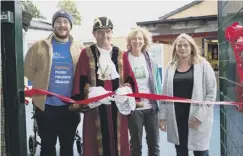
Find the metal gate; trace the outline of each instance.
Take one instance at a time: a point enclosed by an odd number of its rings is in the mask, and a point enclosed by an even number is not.
[[[1,1],[1,79],[0,77],[1,83],[1,111],[4,111],[4,116],[2,116],[4,120],[1,120],[1,122],[4,126],[1,140],[5,144],[1,144],[3,149],[1,155],[12,156],[27,156],[26,143],[26,131],[25,116],[24,93],[23,59],[22,29],[22,14],[21,1]]]
[[[218,31],[219,47],[219,60],[220,82],[220,101],[237,101],[242,100],[242,94],[239,93],[243,91],[243,84],[238,84],[238,77],[236,69],[236,64],[235,57],[230,44],[226,40],[224,36],[224,32],[226,27],[237,21],[243,25],[243,1],[218,1],[218,23],[219,27]],[[235,106],[221,106],[220,113],[220,118],[221,122],[220,126],[221,138],[221,156],[243,156],[243,113],[237,111]]]

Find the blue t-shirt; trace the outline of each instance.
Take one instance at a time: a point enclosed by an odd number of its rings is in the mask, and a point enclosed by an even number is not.
[[[51,69],[50,78],[49,82],[48,91],[53,92],[57,94],[62,95],[66,97],[71,97],[72,88],[73,72],[73,63],[72,58],[70,52],[70,45],[71,45],[70,41],[66,43],[61,43],[54,39],[52,40],[53,52],[52,64]],[[54,96],[47,96],[46,100],[46,104],[56,106],[62,106],[67,104],[65,103],[58,98]]]

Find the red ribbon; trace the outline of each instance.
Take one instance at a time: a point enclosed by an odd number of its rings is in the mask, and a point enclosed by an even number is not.
[[[234,54],[236,61],[236,68],[238,72],[239,78],[240,85],[241,84],[243,84],[243,62],[241,56],[242,51],[243,53],[243,27],[238,24],[240,23],[236,22],[230,26],[225,29],[225,38],[229,41],[234,52]]]
[[[199,104],[205,104],[209,105],[212,104],[229,105],[233,105],[242,106],[242,103],[238,102],[221,102],[202,101],[198,101],[190,99],[175,97],[163,95],[150,94],[144,93],[133,93],[129,94],[123,95],[126,96],[138,98],[145,98],[151,100],[158,100],[172,102],[190,103]],[[83,100],[75,101],[71,99],[54,93],[39,89],[27,89],[25,92],[25,96],[28,97],[36,96],[41,95],[48,95],[55,96],[59,98],[64,102],[72,104],[72,103],[79,104],[87,104],[98,101],[109,96],[115,95],[115,93],[114,92],[110,92],[102,95],[87,99]]]
[[[231,46],[233,50],[236,62],[236,69],[238,73],[238,80],[240,84],[243,84],[243,61],[242,54],[241,54],[243,51],[243,26],[239,25],[239,23],[238,22],[234,22],[231,26],[228,26],[225,30],[225,36],[226,40],[228,40],[231,45]],[[242,88],[241,86],[237,86],[236,89],[236,97],[238,101],[243,101],[243,94]],[[237,109],[243,111],[243,108],[241,104]]]
[[[233,42],[237,41],[240,36],[243,36],[243,27],[239,25],[239,24],[238,22],[234,22],[233,24],[225,29],[225,37],[228,41]]]
[[[57,97],[63,101],[67,103],[75,103],[75,101],[71,99],[57,94],[50,92],[40,89],[29,89],[25,90],[25,96],[28,97],[33,97],[35,94],[35,96],[42,95],[56,96]]]

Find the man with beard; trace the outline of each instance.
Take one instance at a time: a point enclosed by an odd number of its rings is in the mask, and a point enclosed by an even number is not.
[[[33,88],[46,90],[66,97],[70,97],[73,89],[73,78],[82,47],[79,43],[75,42],[70,34],[70,31],[72,27],[72,18],[71,14],[64,10],[60,10],[54,14],[52,20],[53,32],[47,39],[36,42],[28,51],[25,59],[24,68],[24,74],[33,84]],[[33,96],[33,103],[35,106],[35,114],[38,127],[38,131],[41,139],[41,149],[40,156],[56,156],[56,149],[55,149],[57,138],[59,138],[60,146],[60,156],[73,156],[73,143],[77,127],[80,121],[80,117],[79,113],[69,111],[68,104],[62,101],[58,98],[54,96],[38,96]]]
[[[117,47],[111,44],[111,40],[113,32],[113,25],[110,19],[106,17],[100,17],[94,20],[93,33],[97,43],[85,48],[81,53],[78,63],[74,81],[73,99],[77,100],[81,100],[104,94],[110,91],[117,91],[122,86],[130,86],[127,81],[134,82],[135,77],[130,75],[124,76],[123,72],[132,69],[127,67],[128,63],[123,63],[123,52]],[[86,105],[73,104],[70,108],[72,111],[79,110],[84,112],[83,127],[84,156],[129,156],[129,144],[127,115],[131,112],[122,113],[121,108],[117,101],[112,101],[112,97],[108,97],[96,102]],[[129,71],[125,73],[134,73]]]

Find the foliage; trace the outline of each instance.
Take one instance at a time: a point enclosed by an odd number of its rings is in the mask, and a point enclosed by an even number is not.
[[[24,10],[32,15],[32,17],[37,18],[47,19],[41,14],[41,13],[39,9],[37,7],[33,2],[32,0],[23,0],[22,2],[22,6]]]
[[[78,9],[76,1],[72,0],[61,0],[59,1],[58,2],[57,6],[59,9],[63,9],[67,11],[73,16],[74,24],[79,25],[81,24],[81,20],[80,11]]]

